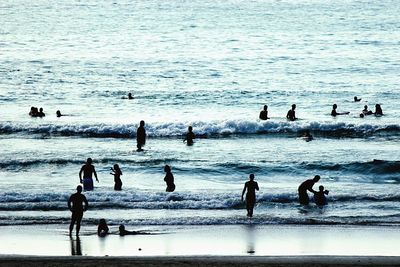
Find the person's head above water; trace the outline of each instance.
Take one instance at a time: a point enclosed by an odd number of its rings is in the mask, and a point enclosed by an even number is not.
[[[143,127],[144,127],[145,123],[142,119],[140,122],[140,126]]]
[[[106,220],[103,218],[99,220],[99,225],[106,225]]]
[[[60,117],[61,115],[61,114],[60,110],[57,110],[56,113],[57,117]]]
[[[169,165],[165,165],[164,170],[164,172],[171,172],[171,169]]]
[[[192,126],[189,126],[188,129],[189,132],[192,132],[193,129]]]
[[[76,189],[78,193],[81,193],[82,191],[82,186],[80,185],[78,185]]]
[[[125,226],[121,224],[119,227],[119,231],[122,232],[120,231],[125,231]]]
[[[333,109],[337,109],[337,104],[333,104]]]
[[[320,185],[319,187],[319,191],[324,191],[324,186]]]
[[[86,164],[87,163],[88,164],[92,164],[93,160],[92,162],[92,158],[87,158]]]
[[[320,176],[319,175],[315,175],[315,177],[313,179],[314,182],[318,182],[320,180]]]
[[[367,110],[368,108],[368,106],[366,105],[364,105],[364,109]]]
[[[250,174],[249,177],[250,180],[253,181],[255,177],[255,175],[254,174]]]
[[[296,104],[292,104],[292,110],[296,109]]]
[[[264,109],[263,107],[264,111],[267,111],[268,107],[267,105],[264,105]]]

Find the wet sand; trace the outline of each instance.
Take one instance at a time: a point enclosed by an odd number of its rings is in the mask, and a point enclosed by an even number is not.
[[[55,266],[86,267],[97,266],[95,267],[110,266],[120,267],[129,266],[222,266],[311,266],[400,266],[400,257],[385,257],[337,256],[288,256],[272,257],[263,256],[259,257],[255,256],[217,256],[179,257],[56,257],[12,256],[2,256],[0,259],[0,267],[15,267],[19,266],[32,267],[42,266],[46,267]]]

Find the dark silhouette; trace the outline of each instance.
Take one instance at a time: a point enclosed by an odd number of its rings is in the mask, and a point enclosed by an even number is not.
[[[39,116],[39,112],[37,108],[32,106],[29,113],[29,116],[33,117],[37,117]]]
[[[337,105],[335,104],[333,104],[333,108],[331,112],[331,115],[333,116],[342,115],[346,115],[350,113],[348,112],[339,113],[335,110],[337,109]]]
[[[255,190],[257,190],[258,192],[259,188],[258,183],[254,181],[254,174],[250,174],[249,177],[249,181],[246,182],[243,189],[241,199],[243,202],[243,197],[246,190],[247,188],[246,201],[247,216],[252,218],[253,214],[253,210],[256,202],[256,195]]]
[[[122,190],[122,182],[120,178],[121,174],[122,176],[122,171],[120,169],[118,164],[115,164],[111,170],[111,175],[114,175],[114,190],[118,191]]]
[[[297,119],[295,115],[295,112],[296,106],[297,105],[293,104],[291,109],[287,112],[286,118],[291,121],[295,121]]]
[[[166,191],[167,192],[173,192],[175,190],[174,177],[171,171],[171,169],[169,165],[165,165],[164,170],[164,171],[166,174],[164,178],[164,182],[165,181],[167,186]]]
[[[137,151],[143,151],[142,147],[145,145],[146,141],[146,131],[144,127],[145,126],[145,122],[142,120],[141,122],[140,120],[140,125],[137,130],[137,137],[136,135],[137,141]]]
[[[381,108],[380,104],[376,104],[375,107],[375,114],[374,112],[375,116],[382,116],[383,114],[382,108]]]
[[[300,204],[307,205],[309,204],[309,197],[307,193],[307,190],[315,194],[318,191],[313,190],[312,188],[316,182],[317,182],[320,180],[320,176],[318,175],[316,175],[313,179],[309,179],[305,181],[298,187],[299,201]]]
[[[71,212],[72,212],[71,221],[69,228],[69,234],[71,237],[75,221],[76,223],[76,235],[78,236],[79,234],[81,221],[83,216],[84,210],[85,212],[88,208],[88,202],[86,198],[83,194],[81,194],[82,190],[82,186],[78,185],[76,189],[77,193],[71,195],[68,201],[68,207]]]
[[[61,110],[57,110],[56,112],[56,116],[59,117],[63,116],[60,111]]]
[[[42,106],[39,110],[38,116],[41,117],[45,117],[45,112],[44,114]]]
[[[373,114],[373,112],[369,110],[368,111],[368,106],[366,105],[364,105],[364,110],[363,108],[362,113],[365,117],[365,115],[369,115]]]
[[[105,219],[100,219],[99,221],[98,228],[97,232],[98,236],[104,237],[105,236],[109,233],[109,227],[108,227]]]
[[[192,140],[196,138],[194,132],[193,134],[193,130],[192,126],[189,126],[188,129],[188,133],[187,131],[186,136],[184,140],[182,141],[185,142],[186,140],[187,145],[193,145],[194,141]]]
[[[121,224],[119,227],[119,234],[120,236],[129,235],[133,235],[140,234],[140,232],[136,231],[130,231],[126,230],[124,225]]]
[[[128,93],[128,98],[129,100],[134,99],[134,96],[133,98],[132,93]]]
[[[354,96],[354,102],[359,102],[363,99],[360,98],[357,98],[357,96]]]
[[[306,142],[308,142],[312,140],[313,140],[313,136],[311,134],[309,130],[306,130],[304,135],[303,137]]]
[[[314,193],[314,198],[315,204],[321,207],[324,207],[322,206],[327,205],[327,200],[325,196],[329,194],[329,192],[328,190],[324,190],[324,186],[320,185],[322,186],[319,186],[319,191]]]
[[[85,164],[85,165],[82,166],[80,171],[79,173],[80,183],[83,184],[83,187],[85,191],[88,191],[93,190],[94,186],[93,185],[93,180],[92,175],[94,174],[95,177],[97,182],[99,182],[95,168],[92,164],[92,159],[90,158],[88,158]],[[83,180],[82,177],[82,172],[83,174]]]
[[[264,109],[260,112],[259,117],[260,120],[265,120],[269,119],[268,114],[268,106],[266,105],[264,105]]]

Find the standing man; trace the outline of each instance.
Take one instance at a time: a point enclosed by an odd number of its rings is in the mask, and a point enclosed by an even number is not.
[[[293,104],[291,109],[288,112],[286,118],[291,121],[295,121],[297,119],[295,115],[295,112],[296,106],[297,105]]]
[[[254,181],[254,174],[250,174],[249,177],[249,181],[246,182],[243,189],[241,199],[243,202],[243,197],[246,190],[247,188],[246,201],[247,216],[252,218],[253,214],[253,210],[256,202],[256,195],[255,190],[259,191],[258,183]]]
[[[95,168],[92,164],[92,159],[90,158],[88,158],[86,162],[81,168],[81,169],[79,173],[80,183],[84,185],[83,186],[84,191],[89,191],[93,190],[94,186],[93,185],[93,180],[92,175],[94,174],[95,177],[97,182],[99,182]],[[83,174],[83,180],[82,177],[82,172]]]
[[[318,191],[313,190],[313,188],[314,184],[320,180],[320,176],[318,175],[316,175],[313,179],[309,179],[301,183],[301,184],[298,188],[299,199],[299,203],[303,205],[308,205],[309,203],[309,197],[307,193],[307,190],[315,194]]]
[[[68,207],[71,212],[72,212],[71,221],[69,229],[69,234],[71,237],[75,221],[76,223],[76,235],[78,236],[79,234],[81,221],[83,216],[84,211],[86,211],[88,207],[88,202],[86,198],[83,194],[81,194],[82,190],[82,186],[78,185],[80,186],[77,186],[77,193],[71,195],[68,201]]]
[[[185,142],[185,140],[188,146],[193,145],[194,141],[192,140],[195,139],[195,133],[194,135],[192,126],[189,126],[188,129],[188,133],[187,131],[186,136],[184,140],[182,141]]]
[[[142,147],[145,145],[146,139],[146,131],[144,127],[145,125],[145,123],[142,119],[140,122],[140,125],[137,130],[137,136],[136,134],[137,140],[137,151],[143,151]]]

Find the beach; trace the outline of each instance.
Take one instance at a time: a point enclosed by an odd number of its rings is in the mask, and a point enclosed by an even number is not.
[[[400,46],[400,4],[393,0],[345,0],[341,1],[311,0],[288,1],[272,0],[193,0],[47,1],[5,0],[0,3],[0,234],[0,266],[112,265],[237,266],[241,265],[296,266],[316,266],[399,265],[400,215],[400,156],[399,152]],[[90,185],[82,192],[87,200],[79,238],[67,235],[71,214],[67,203],[83,179]],[[318,175],[321,179],[303,192],[300,205],[298,186]],[[249,198],[242,196],[244,184],[252,178],[258,184]],[[100,219],[108,224],[111,233],[102,239],[96,235]],[[118,236],[118,228],[121,224],[131,231],[144,231],[147,235]],[[243,199],[255,201],[254,215],[250,220]],[[323,205],[315,202],[314,194],[319,190]],[[83,209],[78,200],[76,214],[79,218]],[[189,139],[185,138],[189,129],[194,131]],[[95,185],[91,190],[91,175]]]

